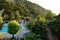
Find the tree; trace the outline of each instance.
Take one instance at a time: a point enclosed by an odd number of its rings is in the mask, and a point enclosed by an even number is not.
[[[44,16],[44,15],[47,10],[40,6],[34,3],[32,3],[28,1],[26,2],[25,3],[26,8],[27,7],[30,12],[30,15],[34,15],[32,16],[35,17],[39,15]]]
[[[48,10],[46,14],[45,13],[45,18],[49,20],[52,20],[55,15],[51,10]]]
[[[0,31],[2,29],[3,21],[2,15],[4,10],[1,10],[0,13]]]
[[[15,6],[15,4],[7,2],[4,4],[4,10],[5,8],[4,13],[8,13],[6,14],[10,15],[10,13],[12,13]]]
[[[6,1],[5,0],[1,1],[3,0],[0,0],[0,10],[3,9]]]
[[[20,13],[18,12],[20,11],[16,11],[14,12],[15,16],[15,19],[19,20],[21,17]]]
[[[9,15],[9,20],[14,20],[15,18],[15,17],[14,13],[11,13],[10,17]],[[16,15],[16,17],[17,17],[17,16]]]
[[[12,34],[14,38],[14,34],[16,34],[18,32],[19,28],[19,23],[17,21],[13,20],[14,21],[10,21],[8,24],[8,33]]]
[[[60,40],[60,15],[58,15],[54,18],[56,19],[51,22],[50,23],[51,26],[50,27],[51,32],[57,37],[57,40]]]
[[[31,30],[33,34],[34,33],[35,34],[37,39],[48,40],[48,35],[47,31],[46,26],[48,22],[44,17],[39,17],[38,16],[37,21],[29,23],[27,26],[27,28]],[[31,34],[31,36],[32,36],[32,35]]]
[[[2,17],[0,17],[0,31],[2,29],[3,21]]]
[[[15,4],[13,3],[5,2],[4,6],[2,7],[4,7],[4,11],[2,17],[6,16],[6,18],[4,19],[8,20],[15,19],[15,16],[13,11],[15,6]]]
[[[24,17],[29,16],[29,10],[21,3],[16,3],[16,7],[22,17],[23,15]]]
[[[25,39],[26,40],[43,40],[37,37],[40,37],[34,33],[31,33],[27,35]]]

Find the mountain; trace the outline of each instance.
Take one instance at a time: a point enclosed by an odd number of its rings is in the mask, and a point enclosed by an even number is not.
[[[23,2],[27,0],[25,0],[5,0],[8,2]]]
[[[43,16],[47,11],[47,10],[40,6],[34,3],[27,1],[25,4],[25,5],[30,11],[30,13],[36,16],[40,15]]]
[[[34,3],[30,2],[26,0],[2,0],[4,1],[0,0],[0,9],[4,9],[4,11],[2,17],[6,16],[5,19],[10,19],[8,20],[12,19],[16,19],[21,17],[19,16],[27,17],[25,16],[30,16],[37,17],[39,15],[44,16],[47,11],[47,10],[40,6]]]

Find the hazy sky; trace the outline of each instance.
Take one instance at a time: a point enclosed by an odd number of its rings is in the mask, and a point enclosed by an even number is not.
[[[28,0],[39,5],[45,8],[46,9],[48,9],[52,11],[57,14],[60,13],[60,0]]]

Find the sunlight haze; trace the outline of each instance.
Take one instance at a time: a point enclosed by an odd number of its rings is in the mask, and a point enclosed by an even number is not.
[[[60,5],[60,0],[28,0],[39,5],[46,9],[50,10],[55,13],[58,14],[60,13],[60,7],[59,3]]]

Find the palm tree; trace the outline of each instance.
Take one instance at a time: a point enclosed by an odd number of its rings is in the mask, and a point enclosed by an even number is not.
[[[3,21],[2,15],[4,10],[4,9],[0,11],[0,31],[2,29]]]

